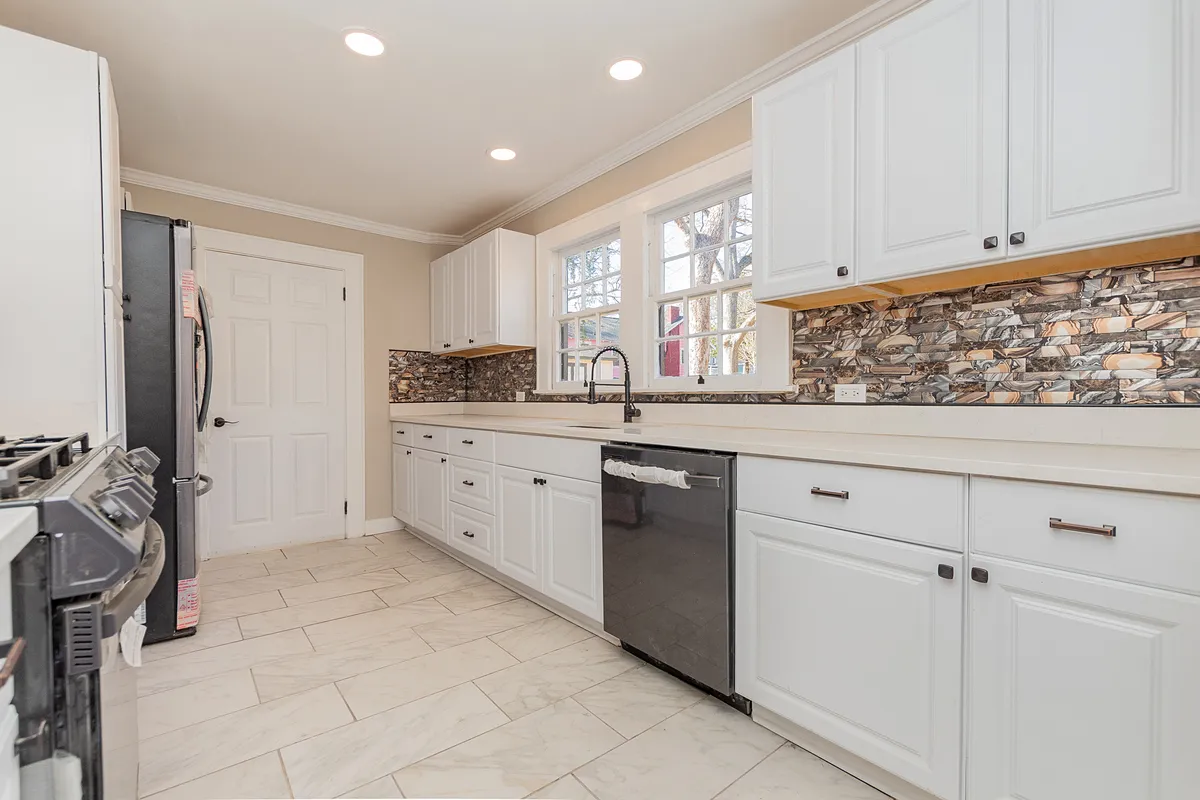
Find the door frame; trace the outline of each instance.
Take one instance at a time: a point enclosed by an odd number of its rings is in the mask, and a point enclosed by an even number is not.
[[[346,293],[345,314],[345,494],[348,504],[345,522],[345,539],[365,536],[365,461],[364,328],[363,255],[193,225],[193,263],[198,285],[202,287],[207,283],[207,253],[217,252],[282,261],[343,272]],[[198,551],[201,558],[208,557],[210,542],[207,503],[201,499],[198,510],[197,529]],[[197,437],[201,472],[207,468],[207,447],[211,430]]]

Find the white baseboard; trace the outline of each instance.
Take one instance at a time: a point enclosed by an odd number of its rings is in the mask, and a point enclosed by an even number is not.
[[[394,517],[383,517],[385,518],[366,519],[364,526],[364,535],[367,536],[384,533],[402,530],[405,526],[400,520]]]

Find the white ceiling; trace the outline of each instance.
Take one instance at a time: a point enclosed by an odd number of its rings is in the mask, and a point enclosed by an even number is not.
[[[416,230],[460,234],[676,115],[869,4],[869,0],[0,0],[0,23],[98,52],[110,60],[121,117],[123,166]],[[341,42],[342,29],[359,26],[378,32],[389,49],[373,60],[352,53]],[[643,77],[625,85],[607,77],[607,66],[621,56],[637,57],[647,65]],[[501,145],[519,153],[512,163],[493,162],[485,151]]]

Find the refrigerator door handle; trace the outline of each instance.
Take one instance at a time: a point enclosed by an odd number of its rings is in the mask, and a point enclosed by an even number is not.
[[[197,421],[197,430],[202,432],[206,424],[211,401],[213,370],[213,361],[211,321],[204,290],[197,286],[197,293],[203,339],[203,346],[205,358],[203,391]]]
[[[196,496],[200,497],[205,495],[211,491],[213,486],[213,480],[210,476],[198,472],[197,477],[198,482],[202,485],[197,489]]]

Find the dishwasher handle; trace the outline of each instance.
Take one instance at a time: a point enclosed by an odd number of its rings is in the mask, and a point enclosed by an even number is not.
[[[616,477],[654,485],[663,485],[686,489],[696,486],[711,486],[718,489],[722,486],[722,476],[694,474],[683,471],[668,470],[664,468],[644,465],[608,458],[603,462],[603,471]],[[642,474],[636,474],[640,470]]]

